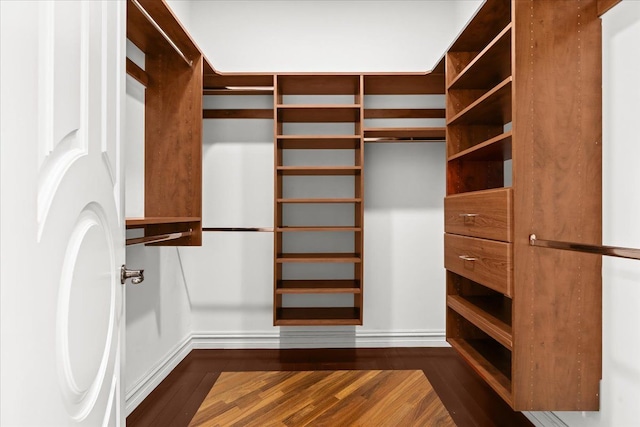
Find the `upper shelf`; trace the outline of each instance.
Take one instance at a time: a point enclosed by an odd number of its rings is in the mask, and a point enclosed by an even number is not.
[[[449,85],[448,89],[480,89],[493,86],[507,77],[511,74],[511,43],[512,25],[510,22],[474,59],[459,72]],[[457,53],[450,53],[450,64],[456,62],[454,57]],[[452,66],[454,73],[455,75],[455,66]]]
[[[446,128],[442,127],[418,127],[416,128],[364,128],[364,134],[365,142],[384,142],[397,140],[408,141],[427,141],[440,142],[445,140],[446,132]]]
[[[501,125],[511,121],[512,108],[511,104],[512,94],[512,77],[510,76],[493,88],[448,121],[447,125],[468,124],[496,124]]]
[[[279,74],[277,77],[277,90],[279,94],[284,95],[355,95],[360,93],[360,75],[356,74],[331,74],[330,79],[325,75],[297,74]]]

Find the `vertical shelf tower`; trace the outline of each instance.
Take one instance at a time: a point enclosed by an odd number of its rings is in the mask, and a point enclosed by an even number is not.
[[[447,196],[445,200],[445,266],[447,270],[447,340],[514,410],[597,410],[599,406],[599,383],[601,376],[601,263],[600,256],[529,247],[529,235],[534,233],[540,238],[601,245],[601,29],[595,0],[569,0],[558,2],[535,0],[488,0],[446,54],[447,115]]]
[[[292,74],[275,76],[274,87],[275,194],[274,233],[274,325],[280,326],[303,325],[361,325],[363,318],[362,308],[363,296],[363,135],[361,123],[363,104],[362,75],[320,75]],[[296,205],[314,205],[321,209],[330,206],[353,205],[353,220],[349,225],[314,224],[293,225],[289,221],[285,211]],[[353,193],[347,197],[319,197],[309,194],[299,194],[292,196],[288,191],[287,181],[300,177],[315,180],[334,176],[345,176],[353,178]],[[287,242],[294,233],[327,233],[327,237],[347,233],[354,236],[348,252],[318,252],[313,248],[305,252],[289,252]],[[290,164],[285,161],[288,150],[353,150],[353,162],[347,165],[324,165]],[[352,277],[337,279],[313,278],[306,274],[302,278],[295,275],[300,273],[287,271],[295,264],[315,264],[326,270],[343,263],[353,264]],[[316,305],[311,298],[302,306],[296,304],[302,294],[310,297],[330,294],[352,294],[352,304],[335,306]],[[300,129],[319,129],[318,124],[353,124],[353,131],[343,134],[325,134],[321,131],[300,134]],[[334,99],[339,99],[339,103],[326,103]],[[345,96],[353,101],[344,103]],[[318,236],[316,240],[325,240],[324,236]],[[294,131],[288,131],[293,123]],[[290,98],[298,101],[289,102]]]

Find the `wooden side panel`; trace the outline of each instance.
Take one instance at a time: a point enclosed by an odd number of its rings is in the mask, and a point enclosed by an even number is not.
[[[529,247],[527,238],[532,232],[541,238],[601,245],[601,29],[596,0],[513,2],[515,37],[513,45],[514,69],[513,169],[514,173],[514,263],[515,267],[514,318],[513,404],[515,410],[598,410],[601,370],[601,260],[598,256]]]
[[[188,67],[170,46],[159,45],[146,52],[146,71],[150,78],[146,93],[145,128],[145,217],[201,217],[202,177],[202,56],[195,59],[192,67]],[[201,244],[201,226],[194,234],[185,244],[196,245]]]

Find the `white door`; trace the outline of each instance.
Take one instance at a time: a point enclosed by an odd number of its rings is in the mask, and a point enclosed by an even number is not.
[[[1,301],[0,425],[5,426],[83,426],[124,425],[123,394],[121,375],[124,316],[123,287],[120,283],[119,270],[124,261],[124,228],[121,148],[121,114],[124,90],[125,3],[121,1],[0,1],[1,31],[1,147],[0,155],[1,237],[0,255]]]

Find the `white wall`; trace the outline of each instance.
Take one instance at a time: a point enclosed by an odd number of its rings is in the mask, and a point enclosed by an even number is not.
[[[640,216],[640,172],[637,167],[640,156],[637,127],[640,111],[640,58],[638,47],[640,40],[640,1],[625,0],[603,15],[603,243],[609,245],[640,248],[640,225],[637,220]],[[579,412],[533,413],[542,420],[541,425],[566,425],[580,427],[630,427],[639,425],[638,405],[640,401],[640,263],[637,261],[603,257],[603,377],[601,385],[601,407],[599,412]]]
[[[448,0],[410,1],[317,1],[313,0],[299,1],[200,1],[191,1],[189,31],[216,69],[225,72],[282,72],[289,71],[332,72],[399,71],[404,72],[429,70],[436,64],[459,29],[459,13],[469,13],[468,7],[459,12],[455,2]],[[465,5],[479,2],[464,0]],[[175,0],[170,4],[181,3]]]

